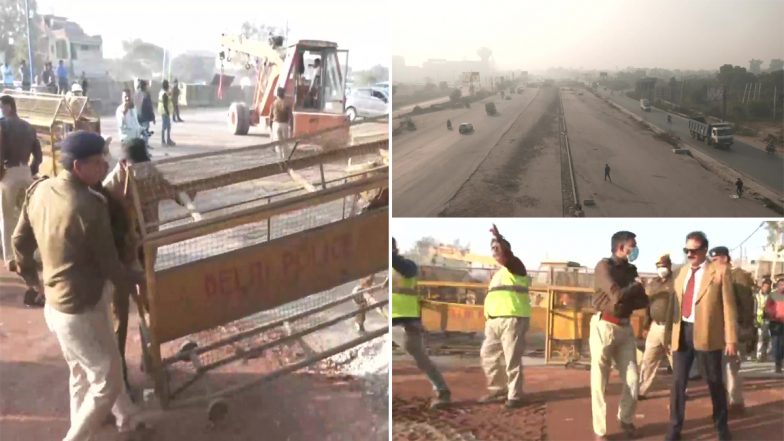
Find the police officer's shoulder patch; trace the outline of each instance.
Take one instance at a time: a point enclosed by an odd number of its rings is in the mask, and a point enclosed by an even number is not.
[[[50,178],[46,175],[42,175],[44,176],[39,177],[36,179],[30,184],[25,192],[26,198],[29,198],[33,193],[36,187],[42,182]]]

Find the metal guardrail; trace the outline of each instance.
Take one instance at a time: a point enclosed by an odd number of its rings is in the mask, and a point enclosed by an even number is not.
[[[558,93],[559,113],[561,127],[560,134],[564,149],[567,155],[568,174],[571,188],[573,208],[572,215],[576,217],[583,217],[582,207],[579,201],[578,193],[574,171],[573,160],[571,152],[571,148],[568,137],[568,131],[565,118],[565,113],[563,105],[562,96],[559,89]]]

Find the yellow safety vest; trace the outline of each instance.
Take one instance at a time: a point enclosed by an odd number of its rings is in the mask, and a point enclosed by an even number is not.
[[[531,312],[530,299],[528,293],[530,278],[526,276],[519,276],[512,273],[506,268],[502,267],[494,275],[490,283],[487,295],[484,302],[484,314],[486,318],[493,317],[531,317]]]
[[[416,290],[416,278],[405,278],[398,272],[393,270],[392,285],[392,318],[419,318],[421,314],[421,310],[420,306],[419,297]]]
[[[161,90],[159,94],[158,101],[158,111],[159,115],[168,115],[170,116],[173,109],[172,99],[170,94],[163,90]],[[168,111],[164,106],[163,97],[164,95],[168,95]]]

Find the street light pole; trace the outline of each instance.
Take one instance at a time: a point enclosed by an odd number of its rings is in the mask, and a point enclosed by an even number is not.
[[[28,62],[31,85],[32,87],[33,79],[33,66],[34,62],[33,57],[32,41],[30,29],[30,17],[29,0],[25,0],[25,11],[26,23],[28,46]]]

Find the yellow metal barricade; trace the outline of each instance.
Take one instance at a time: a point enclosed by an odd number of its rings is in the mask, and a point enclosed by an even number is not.
[[[364,292],[345,294],[345,284],[388,271],[388,208],[355,201],[368,191],[378,193],[388,187],[387,165],[363,169],[355,175],[345,173],[348,158],[373,162],[388,145],[386,140],[325,151],[309,149],[298,150],[285,160],[279,160],[271,144],[187,156],[131,166],[129,181],[143,238],[147,290],[142,296],[139,309],[145,370],[153,377],[160,403],[184,406],[223,396],[303,367],[387,333],[386,325],[318,352],[306,354],[272,372],[260,373],[253,381],[218,391],[208,390],[188,396],[184,392],[207,372],[234,362],[251,360],[371,309],[385,307],[389,297],[382,277],[363,293],[374,292],[378,301],[337,313],[335,308],[349,303]]]

